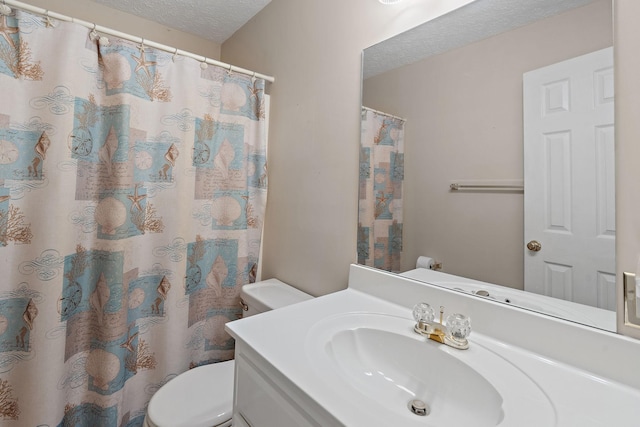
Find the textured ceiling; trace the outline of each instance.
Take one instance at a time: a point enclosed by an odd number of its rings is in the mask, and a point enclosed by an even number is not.
[[[363,78],[368,78],[401,66],[410,64],[433,55],[439,54],[539,20],[565,11],[591,3],[596,0],[478,0],[447,14],[365,49]]]
[[[205,38],[221,44],[268,4],[272,0],[93,0],[97,3],[154,21],[169,27],[173,28]]]

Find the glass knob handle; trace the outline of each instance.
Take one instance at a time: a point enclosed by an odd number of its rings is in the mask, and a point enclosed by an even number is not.
[[[459,313],[455,313],[448,316],[446,322],[450,332],[454,339],[461,340],[466,340],[471,332],[471,319],[467,316]]]
[[[537,241],[535,240],[533,240],[527,243],[527,247],[530,251],[537,252],[541,250],[542,249],[542,245]]]
[[[425,303],[419,303],[414,306],[413,311],[413,316],[416,322],[421,322],[426,323],[433,322],[435,315],[433,308],[429,304]]]

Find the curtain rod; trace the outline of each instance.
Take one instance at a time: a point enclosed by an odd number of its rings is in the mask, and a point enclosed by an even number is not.
[[[260,78],[272,83],[275,81],[275,77],[262,74],[229,64],[189,52],[148,40],[112,29],[47,10],[14,0],[2,0],[2,3],[15,8],[63,21],[75,23],[98,32],[141,44],[171,53],[191,58],[198,61],[228,69],[231,72],[235,72]]]
[[[386,116],[395,119],[403,121],[401,122],[405,122],[408,120],[407,119],[389,114],[384,112],[380,111],[364,106],[361,107],[364,109],[370,111],[374,113]]]

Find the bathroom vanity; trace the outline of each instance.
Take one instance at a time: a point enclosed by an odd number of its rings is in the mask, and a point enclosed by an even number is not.
[[[633,368],[640,358],[640,342],[632,339],[447,289],[361,266],[351,265],[348,289],[278,310],[227,324],[227,331],[237,340],[233,425],[254,427],[359,426],[504,427],[637,426],[640,421],[640,371]],[[445,314],[462,313],[471,317],[472,327],[468,349],[462,350],[439,343],[414,332],[413,306],[424,301],[436,308],[443,306]]]

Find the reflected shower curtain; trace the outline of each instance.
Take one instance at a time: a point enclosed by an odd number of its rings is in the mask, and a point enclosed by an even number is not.
[[[358,253],[358,263],[394,272],[399,272],[402,246],[403,206],[402,191],[404,175],[404,120],[362,107],[359,180],[359,216],[357,249]]]
[[[104,46],[95,33],[80,26],[17,11],[14,16],[0,16],[0,423],[4,426],[140,426],[150,396],[167,381],[191,367],[233,358],[234,342],[224,331],[224,324],[241,316],[239,286],[255,280],[266,195],[264,81],[211,66],[203,70],[199,62],[114,38]]]

